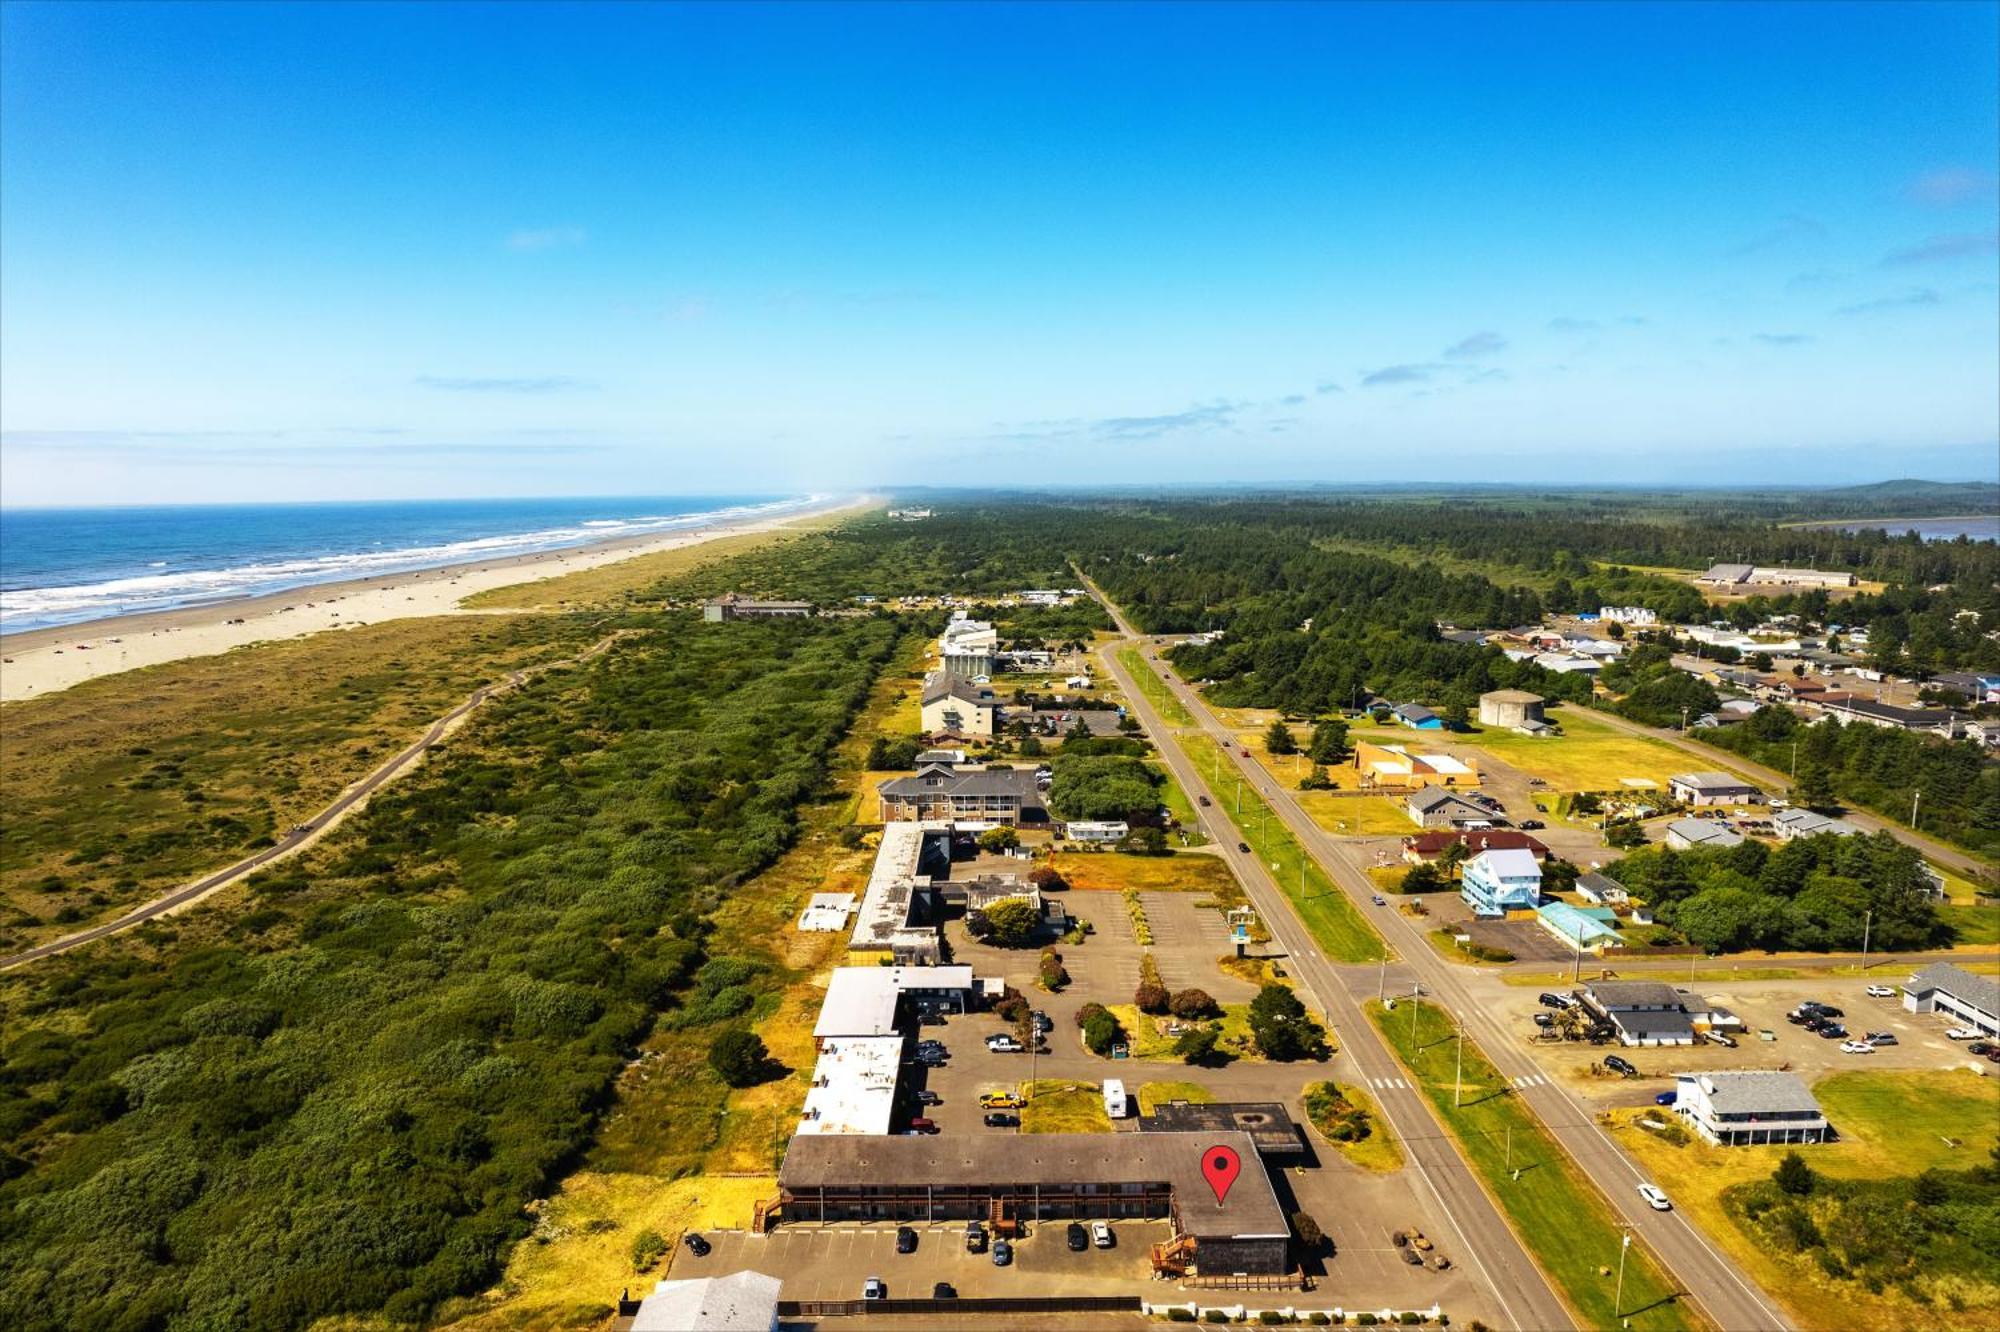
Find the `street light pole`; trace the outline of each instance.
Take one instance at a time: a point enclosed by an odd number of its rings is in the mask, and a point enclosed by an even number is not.
[[[1872,909],[1865,913],[1864,924],[1864,937],[1861,962],[1861,971],[1865,974],[1868,964],[1868,957],[1869,947],[1872,930]]]
[[[1911,824],[1913,830],[1918,829],[1918,810],[1922,792],[1918,790],[1913,792]]]
[[[1386,994],[1386,968],[1387,958],[1385,949],[1380,965],[1378,977],[1378,1002],[1384,1002]]]
[[[1462,1078],[1464,1031],[1462,1020],[1458,1030],[1455,1076],[1454,1108],[1459,1108],[1462,1104]]]
[[[1614,1319],[1619,1318],[1622,1308],[1622,1289],[1624,1277],[1626,1257],[1631,1243],[1631,1236],[1628,1231],[1622,1237],[1619,1268],[1616,1292],[1614,1298]]]

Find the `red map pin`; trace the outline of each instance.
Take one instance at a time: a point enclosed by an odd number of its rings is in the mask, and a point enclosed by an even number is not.
[[[1233,1148],[1217,1145],[1204,1151],[1201,1164],[1202,1171],[1216,1197],[1219,1208],[1224,1203],[1226,1196],[1241,1170],[1241,1162],[1238,1154]]]

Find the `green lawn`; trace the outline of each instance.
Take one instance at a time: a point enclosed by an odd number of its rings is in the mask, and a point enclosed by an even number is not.
[[[1403,1166],[1403,1157],[1399,1144],[1390,1134],[1375,1102],[1359,1085],[1344,1086],[1329,1081],[1321,1084],[1362,1112],[1367,1118],[1370,1130],[1367,1136],[1356,1141],[1340,1141],[1331,1136],[1331,1126],[1311,1117],[1311,1087],[1306,1101],[1308,1122],[1345,1158],[1362,1169],[1378,1173],[1394,1172]]]
[[[1150,1115],[1161,1105],[1175,1100],[1193,1104],[1209,1104],[1215,1102],[1215,1096],[1210,1090],[1200,1084],[1188,1081],[1163,1080],[1143,1083],[1137,1093],[1140,1114]]]
[[[1181,1057],[1174,1052],[1178,1037],[1165,1034],[1159,1027],[1175,1020],[1141,1014],[1133,1003],[1107,1006],[1130,1036],[1131,1057],[1138,1060],[1179,1062]],[[1262,1062],[1250,1035],[1247,1004],[1223,1005],[1223,1019],[1182,1025],[1218,1025],[1221,1033],[1218,1051],[1234,1059]],[[1320,1014],[1313,1014],[1315,1021],[1323,1021]]]
[[[1169,838],[1169,844],[1196,847],[1208,845],[1211,840],[1202,832],[1190,799],[1163,763],[1148,763],[1163,778],[1160,790],[1162,803],[1167,807],[1179,827]]]
[[[1040,1080],[1027,1084],[1027,1102],[1020,1112],[1022,1133],[1041,1133],[1111,1132],[1111,1124],[1103,1104],[1101,1087],[1097,1084],[1051,1080]]]
[[[1462,1151],[1550,1279],[1590,1327],[1613,1327],[1622,1316],[1632,1327],[1643,1329],[1691,1328],[1699,1324],[1693,1312],[1667,1300],[1675,1288],[1647,1254],[1636,1245],[1627,1262],[1622,1309],[1613,1310],[1614,1282],[1599,1269],[1618,1266],[1620,1230],[1611,1208],[1514,1095],[1507,1082],[1468,1039],[1463,1050],[1463,1104],[1455,1109],[1455,1028],[1445,1012],[1426,1002],[1403,1000],[1392,1012],[1371,1001],[1369,1015],[1459,1142]]]
[[[1384,943],[1344,894],[1309,856],[1258,795],[1246,787],[1241,792],[1241,813],[1237,813],[1235,792],[1222,803],[1241,836],[1268,869],[1330,961],[1351,963],[1375,962],[1384,956]]]
[[[1178,727],[1194,727],[1195,719],[1185,706],[1171,692],[1166,684],[1136,648],[1126,647],[1116,650],[1117,659],[1130,673],[1142,692],[1168,725]]]

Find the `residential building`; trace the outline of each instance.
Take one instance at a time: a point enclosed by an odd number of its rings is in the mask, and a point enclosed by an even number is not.
[[[1710,771],[1689,773],[1672,776],[1669,781],[1670,795],[1678,802],[1692,806],[1705,806],[1758,803],[1764,799],[1762,791],[1753,783],[1730,774]]]
[[[1541,865],[1529,850],[1487,850],[1465,862],[1461,869],[1461,896],[1479,917],[1503,917],[1509,910],[1534,910],[1540,902]]]
[[[905,1024],[901,1003],[906,995],[945,1005],[956,1012],[968,1009],[976,982],[970,965],[894,966],[850,966],[833,968],[813,1034],[817,1046],[823,1050],[827,1041],[894,1036]]]
[[[1771,822],[1779,839],[1788,842],[1797,838],[1825,835],[1849,836],[1858,834],[1861,830],[1845,820],[1828,817],[1803,808],[1790,808],[1773,813]]]
[[[723,1276],[660,1280],[653,1291],[637,1303],[636,1310],[621,1306],[620,1315],[631,1313],[630,1332],[778,1332],[781,1279],[748,1269]]]
[[[1578,953],[1601,953],[1609,948],[1622,947],[1624,943],[1616,928],[1615,914],[1607,908],[1581,909],[1560,900],[1546,902],[1537,908],[1537,922],[1545,930]]]
[[[1383,745],[1361,740],[1354,745],[1353,766],[1359,775],[1361,787],[1370,788],[1448,787],[1461,788],[1478,786],[1480,779],[1474,763],[1443,753],[1414,753],[1401,745]]]
[[[1443,788],[1427,787],[1411,793],[1405,800],[1405,809],[1412,821],[1422,828],[1456,828],[1489,827],[1498,816],[1485,806]]]
[[[1503,689],[1481,694],[1478,704],[1478,718],[1482,726],[1521,728],[1530,723],[1545,724],[1543,715],[1544,699],[1540,696],[1523,690]]]
[[[705,620],[712,622],[772,618],[800,618],[812,615],[814,606],[810,602],[765,600],[753,599],[730,593],[704,603],[703,614]]]
[[[858,907],[849,945],[850,952],[887,953],[897,963],[935,963],[941,960],[941,906],[932,880],[949,878],[951,826],[950,822],[886,821],[871,874]]]
[[[1962,695],[1971,703],[2000,703],[2000,675],[1965,672],[1951,672],[1937,675],[1930,682],[1933,686],[1953,690]]]
[[[1826,1142],[1831,1136],[1830,1126],[1806,1084],[1794,1074],[1779,1071],[1722,1071],[1677,1074],[1674,1112],[1711,1143],[1723,1146]]]
[[[1402,841],[1403,859],[1410,864],[1435,862],[1452,845],[1463,845],[1470,856],[1488,850],[1515,849],[1528,851],[1539,859],[1548,860],[1551,854],[1547,846],[1528,833],[1508,828],[1468,828],[1448,830],[1438,829],[1406,837]]]
[[[1130,825],[1124,821],[1072,821],[1063,825],[1062,831],[1067,838],[1077,842],[1095,844],[1117,843],[1130,833]]]
[[[931,764],[912,776],[887,780],[878,786],[882,821],[917,820],[947,820],[952,822],[1015,825],[1046,822],[1047,813],[1034,769],[1001,767],[957,768]]]
[[[931,735],[950,735],[969,738],[991,738],[999,728],[1000,700],[993,689],[964,677],[943,672],[935,672],[925,680],[921,705],[921,724],[925,733]]]
[[[1665,845],[1674,850],[1729,848],[1739,845],[1746,839],[1715,819],[1682,818],[1670,822],[1665,829]]]
[[[1404,703],[1391,708],[1391,715],[1398,724],[1413,729],[1425,731],[1441,731],[1446,729],[1443,720],[1428,708],[1414,703]]]
[[[1645,607],[1631,606],[1613,607],[1608,606],[1600,608],[1599,618],[1604,621],[1642,627],[1656,625],[1658,621],[1657,613]]]
[[[977,1219],[1006,1227],[1023,1220],[1141,1217],[1168,1220],[1174,1238],[1153,1250],[1155,1270],[1211,1275],[1281,1275],[1291,1270],[1288,1222],[1250,1132],[1145,1132],[962,1136],[803,1136],[794,1139],[781,1167],[779,1216],[784,1221],[887,1220],[928,1223]],[[1204,1152],[1218,1146],[1230,1148],[1241,1163],[1241,1174],[1219,1204],[1202,1173]]]
[[[2000,1037],[2000,982],[1990,976],[1979,975],[1953,964],[1936,962],[1915,973],[1904,986],[1903,1005],[1910,1013],[1939,1012],[1990,1036]]]
[[[934,765],[957,766],[967,763],[967,751],[961,748],[930,748],[920,752],[915,756],[914,767],[919,768]]]
[[[1630,900],[1628,891],[1617,881],[1603,874],[1594,871],[1579,875],[1575,883],[1575,890],[1585,901],[1598,906],[1617,907],[1627,905]]]
[[[1602,662],[1594,657],[1567,652],[1552,652],[1537,653],[1532,659],[1536,665],[1557,673],[1579,673],[1593,676],[1602,670]]]
[[[1967,714],[1945,709],[1899,707],[1847,694],[1824,696],[1817,706],[1821,713],[1845,724],[1859,722],[1891,729],[1933,734],[1949,739],[1957,738],[1970,718]]]
[[[1691,1045],[1694,1040],[1694,1025],[1682,993],[1666,983],[1645,981],[1598,981],[1587,984],[1580,993],[1584,1008],[1616,1029],[1621,1043],[1630,1046]]]

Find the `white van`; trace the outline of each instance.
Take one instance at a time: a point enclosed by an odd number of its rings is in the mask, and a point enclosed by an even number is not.
[[[1121,1080],[1104,1080],[1102,1088],[1103,1101],[1107,1115],[1114,1120],[1123,1118],[1127,1113],[1127,1095]]]

